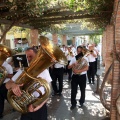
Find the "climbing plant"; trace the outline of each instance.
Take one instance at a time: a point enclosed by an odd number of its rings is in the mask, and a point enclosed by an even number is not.
[[[82,23],[82,27],[86,27],[90,29],[94,29],[105,28],[107,24],[109,24],[113,9],[113,6],[114,0],[2,0],[2,4],[3,3],[0,7],[1,19],[0,17],[1,23],[4,23],[5,20],[8,20],[16,23],[19,19],[19,23],[38,29],[41,31],[51,30],[56,31],[60,29],[66,29],[60,24],[73,23]],[[19,26],[20,26],[20,24],[16,24]],[[59,24],[59,28],[58,26]]]
[[[91,34],[90,36],[89,34],[90,42],[91,43],[95,43],[96,44],[100,43],[100,41],[101,35],[95,34]]]

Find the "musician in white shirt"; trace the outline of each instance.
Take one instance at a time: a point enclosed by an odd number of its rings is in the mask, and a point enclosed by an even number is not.
[[[54,65],[52,73],[52,78],[53,82],[52,80],[52,85],[54,93],[53,92],[52,96],[58,95],[61,96],[63,88],[63,79],[64,69],[64,65],[62,65],[58,63],[54,64]],[[58,84],[57,86],[57,82],[58,80]]]
[[[6,98],[7,100],[7,94],[8,90],[6,88],[6,83],[9,82],[10,78],[11,79],[13,75],[13,69],[11,65],[12,59],[11,58],[7,58],[6,62],[5,60],[4,63],[2,65],[6,70],[7,71],[7,75],[3,83],[0,87],[0,118],[4,117],[3,116],[4,106],[4,102]],[[10,61],[10,59],[11,59],[11,60]]]
[[[25,114],[23,114],[21,115],[21,119],[19,120],[26,120],[30,119],[31,120],[47,120],[47,108],[46,104],[47,100],[45,100],[45,101],[36,107],[35,108],[32,104],[28,106],[28,108],[29,112]],[[23,71],[19,71],[14,75],[16,76],[13,76],[11,81],[6,84],[6,88],[8,89],[12,89],[13,93],[17,96],[21,96],[22,94],[21,89],[20,91],[20,86],[23,86],[23,84],[15,84],[14,81],[18,73],[21,74],[22,72]],[[37,52],[34,48],[29,48],[25,51],[26,53],[26,55],[29,62],[31,62],[34,57],[36,56]],[[38,75],[37,77],[40,77],[44,79],[50,84],[50,83],[52,80],[49,73],[47,69],[45,70]],[[41,91],[44,95],[44,88],[41,88]],[[38,94],[34,93],[35,96],[38,96],[36,95]]]
[[[63,44],[61,49],[67,58],[68,52],[68,50],[66,46],[64,45]],[[64,69],[64,73],[67,74],[67,66],[65,64]]]
[[[67,57],[68,63],[66,67],[68,75],[68,81],[70,82],[72,78],[72,69],[68,69],[68,66],[70,62],[74,56],[72,49],[71,51],[71,46],[68,46],[68,52]]]
[[[83,47],[79,46],[77,48],[77,54],[79,55],[77,55],[71,59],[71,60],[68,67],[69,69],[72,68],[73,72],[71,84],[71,105],[73,105],[69,108],[72,110],[75,108],[77,103],[76,98],[78,86],[79,84],[81,95],[79,100],[80,106],[81,107],[82,107],[85,101],[85,95],[86,81],[86,73],[88,69],[89,63],[88,65],[88,61],[87,64],[87,65],[80,69],[73,69],[76,65],[77,64],[77,60],[81,58],[82,57],[83,57],[82,48]],[[87,61],[87,59],[88,58],[84,57],[85,60]]]
[[[94,48],[92,44],[91,43],[88,47],[89,53],[87,56],[89,63],[89,68],[87,72],[89,84],[91,84],[91,80],[94,85],[94,83],[95,79],[94,81],[95,77],[94,79],[95,73],[95,63],[96,59],[95,59],[97,55],[95,51],[94,52]]]
[[[75,47],[74,46],[73,44],[71,47],[71,50],[74,56],[78,55],[77,54],[77,51]]]
[[[97,54],[95,58],[95,76],[97,73],[97,61],[99,53],[98,47],[97,49],[95,42],[93,45],[94,49],[94,50],[96,53]]]

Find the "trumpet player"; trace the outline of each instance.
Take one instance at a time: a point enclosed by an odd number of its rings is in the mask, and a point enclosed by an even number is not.
[[[95,79],[94,81],[95,71],[95,59],[97,55],[95,51],[94,52],[94,47],[91,43],[88,47],[89,53],[88,52],[87,56],[89,63],[89,68],[87,72],[87,73],[89,84],[91,84],[91,82],[94,84]]]
[[[87,61],[87,65],[80,69],[72,69],[73,71],[71,72],[73,72],[71,84],[71,105],[70,109],[73,110],[76,106],[77,103],[76,98],[78,86],[79,84],[81,95],[79,101],[80,107],[82,107],[85,101],[85,96],[86,80],[86,75],[88,68],[89,65]],[[82,57],[83,57],[82,49],[84,49],[80,46],[78,46],[77,49],[77,55],[71,59],[71,60],[68,67],[70,70],[70,68],[74,68],[76,66],[77,62],[77,60],[81,58]],[[88,60],[87,59],[84,55],[84,59]]]
[[[68,63],[66,67],[68,75],[68,81],[70,82],[72,78],[71,79],[72,75],[72,68],[70,69],[68,69],[68,66],[71,60],[74,56],[73,52],[72,51],[70,46],[68,46],[68,52],[67,57]]]
[[[95,60],[95,76],[97,73],[97,61],[99,54],[99,49],[95,46],[97,46],[95,43],[93,44],[94,50],[96,53],[97,54]]]
[[[61,49],[67,58],[68,52],[67,46],[64,45],[63,44]],[[67,68],[65,64],[64,68],[64,72],[67,76]]]

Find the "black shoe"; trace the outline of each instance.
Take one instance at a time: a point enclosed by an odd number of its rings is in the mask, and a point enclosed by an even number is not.
[[[91,82],[88,82],[88,84],[91,84]]]
[[[16,110],[14,109],[12,109],[12,112],[16,112]]]
[[[56,96],[57,94],[58,93],[53,93],[52,96]]]
[[[94,82],[91,84],[96,84]]]
[[[68,82],[71,82],[72,79],[68,79]]]
[[[63,94],[59,93],[56,95],[60,96]]]
[[[80,106],[78,107],[82,108],[83,107],[83,103],[80,103]]]
[[[73,105],[69,108],[72,110],[77,106],[75,105]]]
[[[4,118],[3,117],[2,113],[0,116],[0,119]]]

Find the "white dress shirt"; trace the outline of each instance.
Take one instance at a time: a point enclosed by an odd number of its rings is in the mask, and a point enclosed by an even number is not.
[[[13,70],[12,66],[5,61],[2,65],[4,68],[5,66],[5,68],[7,72],[7,74],[13,74]],[[10,79],[11,78],[6,78],[3,83],[5,83],[9,81]]]
[[[57,63],[54,65],[54,68],[62,68],[63,67],[64,69],[64,65]]]
[[[89,62],[95,62],[96,61],[95,57],[91,54],[90,53],[87,57]],[[95,55],[96,54],[97,55],[95,51],[93,51]]]
[[[76,48],[72,47],[71,50],[74,56],[78,55],[77,54],[77,52]]]
[[[72,51],[70,51],[69,53],[68,51],[67,60],[70,61],[72,61],[70,60],[74,57],[73,54],[74,55]],[[71,54],[72,54],[73,55],[71,55]]]

